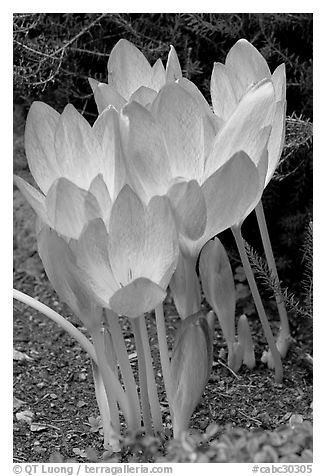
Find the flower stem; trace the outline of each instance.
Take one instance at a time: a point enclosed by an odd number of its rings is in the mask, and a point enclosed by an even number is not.
[[[262,201],[260,200],[255,210],[263,245],[265,254],[270,272],[276,283],[278,287],[280,284],[275,261],[273,253],[269,235],[264,212]],[[280,336],[282,336],[280,340],[283,344],[279,350],[282,356],[285,357],[287,352],[290,333],[288,318],[283,298],[281,294],[275,290],[274,292],[281,323],[280,330]]]
[[[22,292],[15,289],[13,291],[13,298],[33,308],[41,313],[55,322],[60,326],[72,337],[73,337],[88,354],[93,361],[98,365],[98,362],[94,347],[84,334],[83,334],[72,324],[66,319],[62,316],[44,304],[38,301],[34,297],[29,296]]]
[[[104,336],[105,353],[108,364],[111,368],[118,379],[119,379],[119,374],[117,358],[113,344],[113,340],[112,337],[111,332],[105,325],[104,330]]]
[[[97,364],[96,365],[92,359],[92,367],[94,383],[96,398],[98,405],[102,421],[104,434],[104,446],[106,450],[110,446],[115,450],[119,450],[119,445],[117,440],[117,436],[114,431],[112,427],[111,420],[111,415],[107,397],[102,377]]]
[[[127,396],[131,407],[132,419],[130,430],[133,431],[137,431],[141,425],[141,418],[139,400],[135,381],[127,351],[119,322],[118,316],[112,310],[106,309],[106,319],[112,335],[113,344],[118,361],[124,383]]]
[[[104,336],[101,327],[93,327],[91,334],[94,344],[98,359],[99,365],[99,369],[102,377],[109,406],[112,425],[113,429],[120,435],[120,426],[116,394],[112,376],[116,376],[115,375],[112,370],[105,360],[105,351]]]
[[[135,339],[136,348],[137,352],[138,364],[139,381],[140,387],[141,401],[143,420],[145,430],[148,434],[152,434],[152,428],[149,399],[148,396],[146,367],[144,350],[140,327],[140,317],[133,319],[131,319],[131,323]]]
[[[259,293],[249,261],[244,245],[240,226],[233,226],[232,229],[240,255],[246,275],[255,303],[257,310],[264,332],[268,344],[272,354],[275,366],[275,380],[277,383],[281,383],[283,378],[283,369],[280,355],[275,343],[274,337],[271,330]]]
[[[166,329],[163,308],[163,304],[159,304],[155,310],[156,322],[158,339],[160,355],[161,364],[163,376],[164,383],[171,416],[172,408],[172,390],[170,370],[170,363],[166,333]]]
[[[148,334],[146,326],[145,317],[140,315],[140,328],[141,336],[143,344],[145,360],[147,381],[147,386],[149,398],[151,413],[152,413],[154,432],[160,432],[163,428],[161,410],[158,397],[157,391],[157,387],[155,379],[153,366],[149,342]]]

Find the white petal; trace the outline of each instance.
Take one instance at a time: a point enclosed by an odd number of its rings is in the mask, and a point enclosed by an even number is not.
[[[57,159],[62,176],[70,180],[80,187],[87,189],[95,176],[102,172],[101,168],[102,164],[101,148],[97,139],[91,127],[81,114],[69,103],[65,108],[59,119],[55,135],[55,147]]]
[[[176,269],[179,253],[178,237],[174,218],[168,198],[164,197],[155,196],[150,201],[147,208],[146,219],[146,244],[144,252],[144,272],[150,270],[150,275],[147,274],[152,281],[158,283],[162,289],[166,289],[173,273]]]
[[[264,81],[251,89],[243,98],[234,112],[216,137],[211,153],[206,162],[205,167],[205,178],[207,178],[223,164],[234,154],[238,151],[242,150],[247,153],[254,162],[258,163],[260,156],[265,145],[261,140],[260,130],[272,123],[275,108],[274,97],[274,89],[270,81]]]
[[[195,99],[182,87],[176,83],[171,83],[162,88],[152,106],[152,111],[154,116],[162,128],[168,152],[171,170],[174,177],[183,177],[189,180],[194,179],[200,182],[203,174],[204,158],[204,127],[201,109]]]
[[[238,105],[239,99],[237,95],[237,91],[240,86],[236,87],[235,83],[237,80],[232,70],[223,64],[219,63],[214,63],[214,67],[212,73],[210,86],[212,103],[215,114],[225,121],[230,117]]]
[[[94,219],[88,223],[76,244],[76,258],[78,266],[82,269],[86,276],[86,281],[87,285],[99,303],[105,307],[109,307],[109,301],[113,294],[120,288],[114,277],[109,260],[108,251],[108,234],[104,222],[100,219]]]
[[[14,182],[17,186],[27,201],[34,210],[40,219],[45,223],[49,222],[48,221],[45,204],[45,197],[38,191],[27,182],[18,176],[14,176]]]
[[[98,109],[98,113],[101,114],[106,107],[112,106],[119,110],[125,105],[126,101],[112,86],[104,83],[96,82],[98,84],[95,84],[94,80],[89,79],[94,95],[94,98]]]
[[[168,83],[176,81],[178,79],[182,78],[182,72],[178,57],[175,49],[171,44],[166,67],[166,82]]]
[[[25,149],[29,168],[36,182],[42,191],[46,193],[54,181],[60,174],[54,146],[54,136],[56,127],[60,117],[59,113],[45,103],[36,101],[32,105],[27,116],[25,132]]]
[[[151,87],[152,73],[152,69],[149,63],[141,51],[131,43],[125,39],[121,39],[114,47],[111,52],[108,62],[108,84],[112,85],[119,94],[128,101],[133,93],[141,86]]]
[[[141,202],[137,196],[129,187],[125,186],[120,193],[112,207],[109,229],[109,255],[112,269],[117,281],[125,286],[135,279],[143,277],[157,283],[162,287],[166,286],[175,268],[178,255],[178,243],[174,220],[169,202],[166,197],[154,197],[146,208]]]
[[[181,78],[181,79],[177,81],[187,92],[191,94],[196,101],[201,110],[203,118],[204,135],[205,155],[206,158],[211,149],[213,141],[218,132],[222,127],[224,125],[224,121],[215,114],[200,91],[194,83],[185,78]]]
[[[277,102],[280,101],[284,101],[286,96],[286,75],[285,64],[283,63],[276,68],[272,75],[272,80],[275,91],[275,97]]]
[[[110,308],[119,315],[124,315],[130,318],[136,318],[147,312],[149,312],[155,308],[158,304],[162,303],[166,296],[166,292],[159,286],[148,279],[144,278],[137,278],[126,286],[121,288],[114,294],[110,300]]]
[[[46,205],[48,221],[51,225],[58,233],[74,239],[78,239],[84,226],[88,220],[101,216],[101,211],[96,199],[85,190],[79,188],[75,184],[64,178],[59,178],[51,187],[46,198]]]
[[[273,175],[276,169],[280,159],[282,152],[284,144],[285,138],[285,129],[286,107],[286,101],[279,101],[276,105],[275,112],[275,116],[272,125],[272,129],[268,144],[269,163],[268,170],[266,178],[265,187],[266,187]]]
[[[138,271],[139,269],[139,260],[142,260],[143,250],[145,245],[146,235],[145,209],[137,195],[133,192],[129,186],[125,185],[119,194],[112,207],[109,226],[109,258],[113,273],[118,283],[124,286],[136,278],[141,276]]]
[[[205,197],[197,181],[192,180],[188,182],[180,182],[173,185],[168,192],[168,196],[171,202],[174,211],[179,232],[183,234],[187,238],[191,240],[197,240],[202,236],[205,230],[207,217]]]
[[[166,72],[161,59],[158,59],[155,63],[152,68],[152,77],[151,88],[158,92],[165,84],[166,82]]]
[[[205,197],[207,212],[207,226],[203,237],[198,240],[198,248],[200,249],[209,239],[233,225],[241,220],[248,209],[257,196],[259,189],[259,176],[257,168],[245,152],[241,151],[236,154],[211,176],[202,186],[202,190]]]
[[[157,96],[157,92],[153,89],[143,86],[142,86],[136,90],[132,95],[129,102],[134,101],[135,101],[145,107],[149,108],[156,97]]]
[[[133,102],[125,107],[123,111],[123,116],[127,118],[126,127],[126,135],[124,143],[125,147],[125,158],[133,185],[144,201],[149,201],[152,196],[165,194],[171,182],[172,176],[169,164],[167,152],[162,132],[151,113],[137,103]]]
[[[93,126],[94,133],[99,142],[102,149],[102,161],[103,177],[111,197],[114,200],[126,182],[126,172],[122,149],[121,138],[119,123],[119,115],[114,108],[108,108],[98,117]]]
[[[108,225],[110,215],[112,206],[112,201],[107,187],[103,179],[103,175],[99,174],[91,183],[89,190],[89,193],[96,198],[101,210],[104,223]]]
[[[86,327],[91,328],[94,324],[98,326],[101,316],[101,311],[96,305],[84,284],[82,271],[77,268],[75,257],[66,241],[55,232],[47,227],[44,227],[38,235],[38,250],[48,277],[55,290],[61,298],[83,322]]]
[[[241,39],[232,47],[227,56],[225,64],[233,71],[242,87],[242,93],[243,95],[250,86],[264,79],[271,79],[271,75],[270,70],[266,61],[259,51],[250,43],[246,39]]]

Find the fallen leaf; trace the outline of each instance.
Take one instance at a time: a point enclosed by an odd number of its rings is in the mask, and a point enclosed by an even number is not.
[[[18,421],[24,421],[28,423],[31,423],[34,416],[34,414],[29,410],[24,410],[24,411],[16,413],[16,417]]]
[[[88,458],[88,456],[85,450],[82,450],[78,448],[73,448],[73,452],[77,455],[83,458]]]
[[[103,426],[101,421],[101,417],[99,416],[97,417],[90,417],[88,418],[89,424],[91,428],[90,430],[92,433],[99,432],[100,430]]]
[[[298,414],[292,414],[292,415],[289,420],[289,423],[292,428],[293,428],[297,425],[302,423],[303,422],[303,418],[302,415]]]
[[[77,404],[78,409],[79,408],[83,408],[81,407],[87,406],[87,403],[83,401],[79,401]]]
[[[48,430],[48,427],[45,426],[41,424],[36,423],[32,423],[30,427],[30,430],[33,432],[38,432],[46,430]]]
[[[26,354],[22,352],[18,351],[14,349],[13,352],[13,360],[20,361],[29,361],[29,362],[33,361],[33,358],[32,358]]]
[[[14,396],[13,399],[13,409],[16,410],[17,410],[27,402],[25,402],[19,399]]]

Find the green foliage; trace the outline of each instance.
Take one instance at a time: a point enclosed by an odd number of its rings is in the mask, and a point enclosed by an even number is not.
[[[287,287],[282,288],[282,284],[272,275],[265,260],[247,243],[245,243],[246,251],[256,276],[261,283],[270,291],[270,296],[280,295],[287,309],[287,311],[305,318],[312,318],[312,223],[310,223],[307,230],[303,249],[304,273],[304,279],[301,292],[297,297],[293,292],[290,292]]]
[[[288,83],[288,113],[312,117],[312,14],[208,14],[184,13],[168,14],[158,13],[136,14],[75,14],[34,13],[32,14],[14,14],[14,82],[16,93],[28,101],[42,95],[46,96],[46,101],[55,106],[65,105],[67,101],[74,101],[81,111],[92,112],[89,102],[91,95],[87,79],[89,75],[103,81],[107,79],[106,63],[111,49],[120,38],[126,38],[139,47],[152,63],[160,56],[166,60],[170,43],[175,46],[182,66],[184,75],[196,83],[209,100],[209,83],[214,61],[224,61],[228,51],[239,38],[246,38],[262,51],[272,70],[279,64],[285,61]]]
[[[177,440],[170,440],[167,445],[163,435],[155,437],[139,434],[127,437],[123,442],[121,453],[115,453],[106,452],[100,457],[93,449],[79,450],[82,457],[94,462],[118,463],[122,462],[137,463],[149,462],[154,463],[228,463],[312,463],[312,441],[313,433],[312,424],[307,421],[302,421],[301,415],[292,415],[288,424],[284,425],[273,431],[252,431],[244,429],[228,427],[223,434],[217,436],[220,430],[217,424],[211,423],[203,434],[195,433],[183,433],[181,438]],[[61,455],[57,453],[51,456],[50,462],[62,463],[67,462],[78,462],[74,460],[65,461]]]

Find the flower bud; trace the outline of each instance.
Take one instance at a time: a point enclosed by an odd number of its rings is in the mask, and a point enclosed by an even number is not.
[[[247,367],[251,369],[255,367],[255,361],[254,348],[249,325],[248,320],[245,314],[240,316],[238,323],[238,337],[239,343],[243,349],[243,362]]]
[[[200,256],[199,265],[200,276],[205,297],[208,302],[216,314],[222,329],[224,337],[227,343],[229,353],[228,362],[232,369],[233,353],[233,345],[235,341],[235,289],[232,271],[227,254],[222,244],[218,238],[208,242],[203,248]]]
[[[213,335],[211,331],[212,316],[210,316],[210,325],[201,311],[188,317],[182,321],[177,332],[171,360],[172,404],[174,436],[179,437],[182,432],[187,430],[191,416],[199,402],[209,377],[211,371],[213,358]]]

